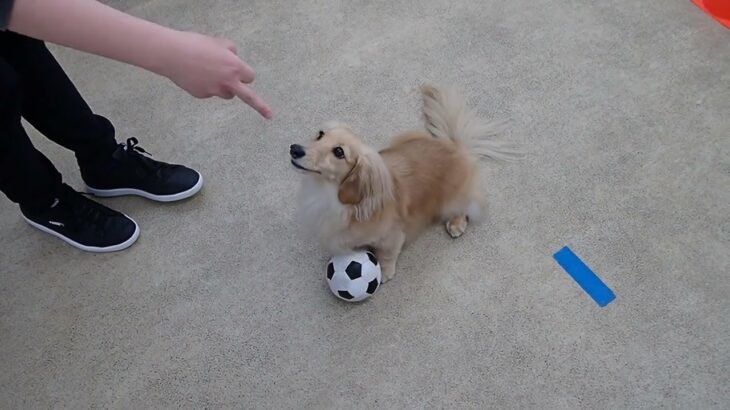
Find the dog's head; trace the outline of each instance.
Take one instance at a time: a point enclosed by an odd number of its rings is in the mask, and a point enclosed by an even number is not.
[[[290,148],[291,163],[298,169],[326,183],[337,186],[339,202],[353,206],[355,210],[355,217],[359,220],[366,220],[383,207],[385,203],[393,198],[393,184],[391,176],[383,160],[377,151],[363,143],[348,126],[337,124],[330,124],[317,133],[313,141],[306,145],[293,144]]]

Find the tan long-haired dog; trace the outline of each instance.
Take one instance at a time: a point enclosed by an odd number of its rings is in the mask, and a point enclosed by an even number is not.
[[[331,253],[339,253],[360,248],[373,248],[382,267],[383,281],[391,280],[395,274],[396,262],[403,245],[412,240],[425,228],[434,223],[443,222],[449,234],[455,238],[464,234],[468,223],[479,219],[485,204],[478,179],[477,160],[484,156],[499,159],[511,159],[520,153],[488,138],[500,131],[495,124],[482,122],[466,107],[464,98],[454,90],[425,85],[421,88],[425,121],[427,132],[412,132],[397,136],[389,147],[379,152],[362,142],[348,126],[340,124],[329,124],[317,134],[316,140],[305,146],[295,144],[290,147],[291,163],[306,174],[300,193],[300,218],[305,224],[310,234],[318,238]]]

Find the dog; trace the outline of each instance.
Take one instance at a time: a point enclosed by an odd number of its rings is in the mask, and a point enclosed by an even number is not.
[[[498,143],[491,139],[503,130],[503,124],[483,122],[467,106],[462,94],[451,88],[425,85],[420,88],[423,102],[422,109],[426,131],[408,132],[395,137],[389,147],[378,151],[364,143],[348,125],[340,123],[329,123],[317,133],[314,140],[305,146],[294,144],[290,146],[291,164],[305,175],[299,194],[299,220],[304,222],[308,235],[318,238],[327,250],[334,254],[360,249],[372,249],[381,265],[384,282],[392,279],[396,272],[396,262],[404,244],[411,242],[426,228],[436,223],[443,223],[451,237],[458,238],[464,234],[469,223],[478,221],[484,212],[485,198],[480,185],[477,164],[479,159],[485,157],[502,160],[517,159],[522,153],[508,144]]]

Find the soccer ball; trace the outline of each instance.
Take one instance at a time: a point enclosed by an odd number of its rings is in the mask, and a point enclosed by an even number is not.
[[[382,276],[380,267],[375,256],[372,252],[357,251],[351,253],[332,257],[327,266],[327,281],[332,293],[339,298],[348,302],[356,302],[361,301],[373,295],[381,283]]]

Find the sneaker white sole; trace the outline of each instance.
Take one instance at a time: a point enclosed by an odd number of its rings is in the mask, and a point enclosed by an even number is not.
[[[138,238],[140,234],[140,229],[136,222],[127,216],[135,225],[135,230],[131,237],[122,243],[106,247],[99,247],[87,246],[74,241],[71,239],[31,220],[22,215],[26,222],[38,229],[62,240],[72,246],[84,251],[96,253],[103,253],[119,251],[130,247]]]
[[[152,200],[160,202],[173,202],[188,198],[199,192],[203,185],[203,177],[198,172],[199,179],[197,183],[192,187],[185,191],[174,194],[166,195],[157,195],[141,190],[130,188],[108,189],[110,190],[98,189],[86,185],[86,192],[98,197],[115,197],[129,195],[134,195],[143,197]]]

